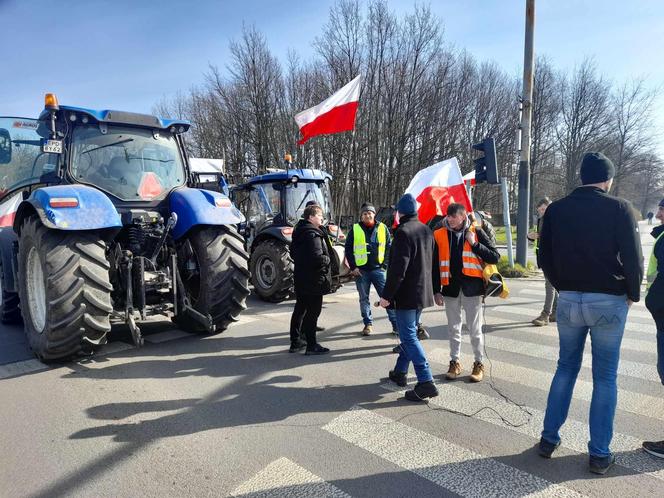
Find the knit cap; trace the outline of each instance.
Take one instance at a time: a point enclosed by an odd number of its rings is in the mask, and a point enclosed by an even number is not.
[[[580,176],[583,185],[606,182],[615,176],[615,168],[610,159],[600,152],[589,152],[584,155],[580,170]]]

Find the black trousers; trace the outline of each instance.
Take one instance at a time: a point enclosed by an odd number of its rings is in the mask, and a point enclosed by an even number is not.
[[[303,334],[306,339],[307,345],[310,348],[316,345],[316,331],[317,321],[322,309],[323,295],[315,295],[297,294],[295,306],[291,319],[290,330],[290,339],[292,343],[297,342]]]

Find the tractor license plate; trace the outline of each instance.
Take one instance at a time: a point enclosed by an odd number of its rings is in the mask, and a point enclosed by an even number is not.
[[[52,140],[48,139],[43,141],[42,148],[43,153],[49,153],[62,154],[62,140]]]

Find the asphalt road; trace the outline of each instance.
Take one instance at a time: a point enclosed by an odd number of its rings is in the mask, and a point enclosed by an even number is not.
[[[449,362],[446,321],[440,308],[425,309],[424,320],[433,338],[423,342],[441,393],[428,405],[408,403],[385,378],[396,358],[390,351],[396,343],[383,311],[377,311],[374,336],[362,337],[357,294],[351,285],[326,298],[321,322],[328,330],[319,334],[320,342],[332,349],[330,356],[314,357],[288,353],[288,324],[293,302],[270,305],[252,298],[240,321],[218,337],[193,336],[174,329],[168,321],[151,324],[143,349],[132,348],[126,330],[115,328],[110,345],[93,358],[48,367],[31,358],[20,328],[0,328],[0,421],[0,496],[91,496],[429,496],[664,496],[664,463],[640,451],[643,438],[664,438],[664,389],[656,375],[655,326],[641,302],[631,308],[624,338],[619,376],[620,391],[613,444],[619,463],[605,478],[587,472],[587,418],[592,386],[589,357],[584,361],[560,448],[552,460],[540,459],[534,449],[539,436],[548,389],[557,359],[557,337],[554,325],[538,328],[529,323],[541,310],[544,291],[542,279],[510,280],[511,297],[507,300],[490,299],[486,307],[487,380],[473,385],[466,379],[472,360],[468,337],[464,335],[463,355],[464,377],[452,383],[441,379]],[[652,244],[644,235],[644,252],[648,257]],[[507,402],[496,390],[522,406]]]

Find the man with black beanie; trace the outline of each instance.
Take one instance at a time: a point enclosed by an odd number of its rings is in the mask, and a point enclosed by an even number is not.
[[[640,286],[643,275],[643,261],[638,227],[629,201],[608,195],[615,173],[614,165],[603,153],[591,152],[584,155],[580,170],[582,184],[566,197],[552,203],[544,214],[539,242],[539,260],[545,276],[559,292],[556,320],[560,347],[557,369],[551,385],[539,448],[540,455],[549,459],[561,440],[559,430],[566,420],[575,382],[581,366],[586,338],[590,332],[592,349],[593,392],[589,417],[590,439],[588,446],[590,472],[605,474],[616,459],[610,450],[617,399],[617,372],[620,348],[629,306],[640,299]]]
[[[386,282],[381,296],[380,305],[385,308],[395,308],[401,346],[394,370],[389,371],[389,378],[398,385],[403,387],[407,386],[407,375],[410,363],[413,363],[418,382],[412,390],[406,391],[405,398],[411,401],[422,401],[438,395],[438,391],[433,381],[432,373],[424,351],[417,337],[417,311],[433,305],[433,294],[431,276],[431,265],[434,243],[430,229],[418,220],[417,211],[417,202],[411,194],[404,194],[397,205],[399,224],[394,233],[394,238],[391,248]]]

